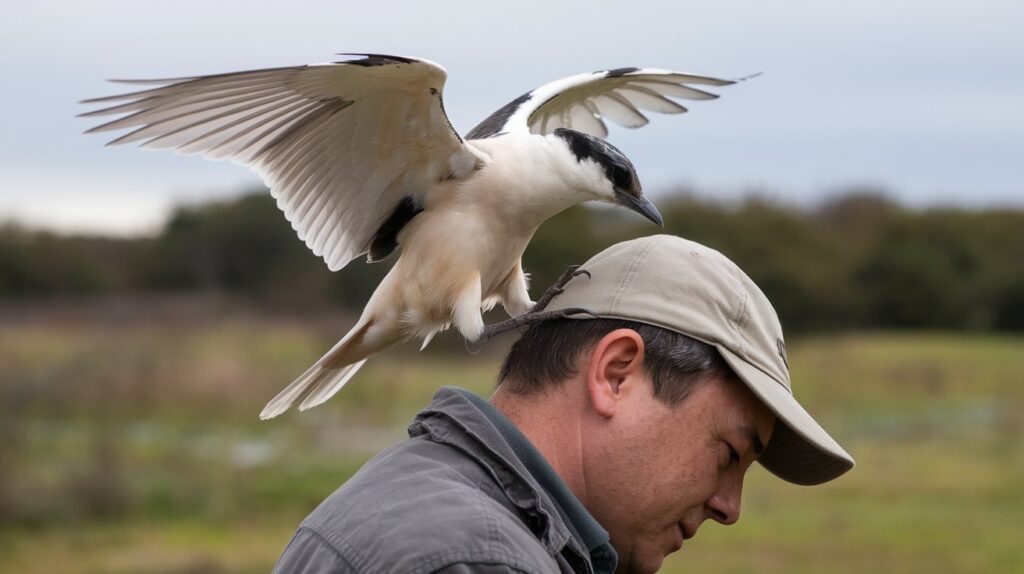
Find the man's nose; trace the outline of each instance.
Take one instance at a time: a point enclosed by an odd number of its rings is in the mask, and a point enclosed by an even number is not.
[[[742,483],[742,477],[737,478],[726,478],[719,489],[708,500],[706,505],[709,517],[718,522],[725,525],[735,524],[739,519],[740,514]]]

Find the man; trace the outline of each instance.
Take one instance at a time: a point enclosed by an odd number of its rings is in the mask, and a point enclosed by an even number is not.
[[[458,389],[443,388],[409,428],[410,438],[375,457],[303,522],[275,568],[279,572],[433,572],[456,573],[561,572],[652,572],[708,519],[729,525],[738,521],[743,475],[755,459],[779,477],[800,484],[819,484],[852,469],[853,460],[804,410],[791,395],[782,331],[771,304],[748,277],[720,253],[690,241],[662,235],[620,243],[593,257],[554,297],[542,317],[573,315],[535,322],[510,350],[490,402]]]

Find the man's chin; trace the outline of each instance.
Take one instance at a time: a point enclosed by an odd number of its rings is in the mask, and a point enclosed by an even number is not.
[[[665,556],[653,556],[649,557],[645,557],[639,568],[635,570],[631,570],[631,574],[654,574],[660,570],[664,562]]]
[[[662,566],[666,555],[661,552],[649,551],[651,552],[634,554],[627,564],[620,561],[619,566],[616,570],[616,574],[652,574],[658,572]]]

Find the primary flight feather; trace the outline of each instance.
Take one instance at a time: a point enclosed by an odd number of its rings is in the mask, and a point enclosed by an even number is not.
[[[433,335],[453,324],[470,341],[483,333],[482,312],[500,302],[512,317],[532,308],[520,257],[539,224],[574,204],[593,199],[624,206],[661,225],[661,216],[643,194],[631,161],[606,141],[608,120],[627,127],[640,127],[648,121],[642,110],[669,114],[687,111],[675,99],[711,99],[718,97],[692,85],[725,86],[733,81],[653,69],[623,68],[578,75],[546,84],[511,101],[461,138],[448,120],[442,98],[446,70],[427,60],[372,54],[345,54],[349,59],[330,63],[184,78],[120,82],[155,86],[126,94],[93,99],[83,103],[109,105],[82,116],[118,116],[88,132],[133,129],[110,144],[137,143],[145,149],[165,149],[248,165],[258,172],[301,240],[334,271],[365,253],[368,261],[380,260],[400,248],[399,258],[369,300],[358,322],[331,350],[266,405],[260,418],[273,418],[296,404],[302,410],[321,404],[338,391],[371,355],[402,341],[419,339],[425,347]]]

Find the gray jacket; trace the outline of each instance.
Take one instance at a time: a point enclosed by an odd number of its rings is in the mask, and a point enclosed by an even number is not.
[[[274,572],[445,573],[571,572],[586,573],[613,572],[617,560],[604,530],[592,518],[535,448],[504,416],[484,400],[464,390],[445,387],[437,392],[431,405],[418,415],[409,429],[410,438],[380,453],[330,496],[303,521],[275,567]]]

